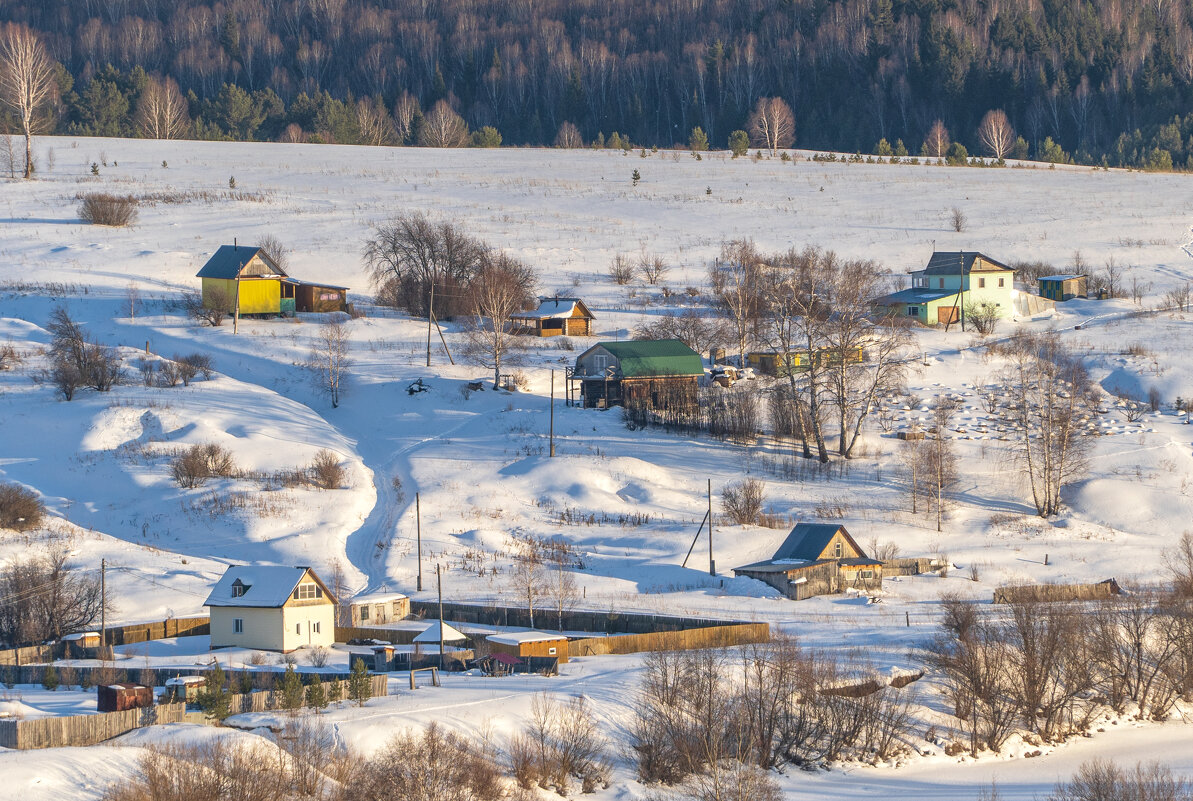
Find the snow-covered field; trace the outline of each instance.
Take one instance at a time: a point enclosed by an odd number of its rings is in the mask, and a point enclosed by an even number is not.
[[[977,394],[999,369],[964,333],[924,331],[908,390],[926,405],[943,392],[961,399],[955,438],[963,476],[943,531],[910,511],[893,456],[898,443],[875,424],[845,475],[829,481],[788,481],[767,469],[780,455],[768,442],[748,447],[626,428],[617,414],[556,407],[557,459],[545,456],[550,368],[561,370],[576,355],[544,340],[524,357],[525,392],[459,392],[485,369],[449,363],[439,346],[425,367],[426,322],[379,312],[350,323],[355,379],[339,409],[317,392],[303,367],[319,316],[200,329],[169,303],[198,284],[194,274],[218,245],[275,235],[290,248],[291,274],[350,286],[358,303],[371,291],[359,255],[370,227],[398,211],[419,210],[450,220],[538,268],[542,292],[578,295],[595,311],[597,339],[622,338],[663,309],[659,287],[616,287],[605,272],[614,254],[656,253],[673,266],[663,283],[679,291],[704,284],[708,265],[727,240],[752,237],[766,251],[813,245],[880,261],[897,274],[921,267],[933,250],[981,250],[1002,261],[1045,260],[1066,271],[1076,250],[1093,270],[1112,257],[1150,287],[1142,305],[1154,308],[1166,289],[1191,279],[1187,176],[1076,169],[972,169],[745,159],[665,153],[452,150],[42,138],[40,163],[55,165],[31,182],[6,182],[0,195],[0,340],[26,355],[22,368],[0,374],[0,477],[39,491],[80,564],[91,569],[106,557],[119,621],[199,614],[208,589],[230,560],[345,567],[352,591],[388,589],[414,594],[414,495],[420,493],[426,568],[442,562],[446,599],[513,601],[504,579],[512,533],[563,536],[585,555],[579,580],[587,607],[766,620],[818,647],[866,650],[877,668],[910,665],[909,649],[933,629],[936,601],[945,590],[980,599],[1009,581],[1158,580],[1160,559],[1192,517],[1193,432],[1171,404],[1193,395],[1190,320],[1172,311],[1141,317],[1131,301],[1073,301],[1050,315],[1001,327],[1061,331],[1106,391],[1142,399],[1154,388],[1165,401],[1163,411],[1131,421],[1119,406],[1102,416],[1090,477],[1066,492],[1067,513],[1046,523],[1035,517],[998,425],[988,419]],[[883,604],[833,596],[794,604],[758,582],[730,578],[730,568],[770,556],[785,530],[718,527],[715,579],[697,558],[679,567],[704,510],[707,479],[715,490],[750,473],[765,479],[769,511],[805,521],[832,505],[858,542],[897,542],[904,555],[946,554],[960,568],[949,575],[888,580]],[[997,774],[1005,798],[1031,798],[1094,752],[1165,759],[1188,771],[1193,737],[1184,727],[1120,727],[1036,760],[960,762],[931,756],[895,770],[862,768],[789,777],[792,797],[966,798]],[[128,385],[63,402],[31,378],[44,367],[45,321],[61,303],[103,343],[122,346],[127,364],[201,351],[213,356],[216,376],[172,389]],[[439,713],[468,728],[479,704],[504,728],[525,713],[535,681],[451,678],[444,688],[377,701],[368,714],[333,713],[346,739],[362,743]],[[136,747],[156,734],[142,731],[119,746],[58,754],[0,754],[0,797],[90,796],[135,761]],[[177,448],[200,442],[221,443],[244,469],[268,473],[301,467],[325,447],[342,456],[350,477],[344,490],[269,489],[251,480],[222,480],[188,491],[171,481],[168,458]],[[572,663],[549,689],[607,699],[611,725],[621,725],[640,665],[634,658],[601,657]],[[132,229],[105,229],[78,222],[76,193],[96,190],[156,196]],[[648,516],[627,525],[562,525],[566,513]],[[29,537],[0,538],[0,559],[23,552]],[[953,205],[966,212],[968,228],[956,234],[944,216]],[[929,412],[894,404],[894,423],[927,418]],[[627,774],[608,797],[641,797]],[[403,390],[419,377],[434,389],[411,397]],[[126,301],[130,284],[141,296],[134,318]],[[457,356],[462,337],[447,326],[447,339]]]

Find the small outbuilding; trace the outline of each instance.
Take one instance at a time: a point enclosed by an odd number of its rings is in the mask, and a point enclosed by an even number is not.
[[[697,400],[697,386],[705,373],[701,356],[679,339],[662,340],[636,340],[598,343],[578,356],[574,368],[569,368],[566,376],[570,403],[574,382],[579,382],[579,401],[583,407],[607,408],[614,405],[643,404],[654,410],[694,405]]]
[[[220,308],[230,314],[238,310],[241,315],[275,315],[299,312],[332,312],[348,310],[346,298],[347,288],[326,283],[306,281],[289,276],[262,247],[221,245],[196,275],[202,280],[202,304],[208,308]]]
[[[406,595],[399,593],[373,593],[354,597],[348,603],[348,613],[349,625],[356,627],[378,626],[405,619],[410,613],[410,600]]]
[[[882,590],[883,566],[881,562],[866,555],[843,525],[819,523],[798,523],[770,559],[734,569],[735,575],[758,579],[779,590],[794,601],[821,595],[841,593],[848,589],[871,592]]]
[[[96,648],[100,646],[101,642],[101,638],[99,632],[78,632],[63,636],[62,641],[73,647],[80,648]]]
[[[555,657],[561,663],[568,662],[568,638],[562,634],[530,630],[519,632],[504,632],[486,637],[492,654],[500,654],[522,658],[535,657]]]
[[[166,696],[173,702],[180,702],[193,703],[197,702],[199,695],[204,689],[206,685],[206,680],[205,676],[190,675],[173,677],[165,681]]]
[[[1040,296],[1057,302],[1062,302],[1077,298],[1088,298],[1088,277],[1084,274],[1062,274],[1038,278],[1039,292]]]
[[[100,685],[97,689],[97,712],[116,712],[153,706],[154,701],[152,688],[139,684],[125,682],[108,685]]]
[[[210,648],[237,647],[286,652],[308,646],[331,646],[334,642],[336,598],[309,566],[229,566],[204,603],[210,609]]]
[[[549,297],[551,298],[539,298],[539,304],[536,309],[519,312],[510,317],[516,327],[516,333],[545,337],[564,335],[571,336],[591,336],[594,316],[581,299],[574,298]]]

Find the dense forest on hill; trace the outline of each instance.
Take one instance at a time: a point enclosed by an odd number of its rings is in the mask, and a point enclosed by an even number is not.
[[[52,131],[83,134],[147,135],[137,116],[145,85],[175,81],[185,102],[185,136],[413,144],[438,101],[445,101],[477,135],[454,142],[551,145],[572,122],[585,143],[620,132],[618,142],[664,146],[688,142],[692,128],[702,127],[713,147],[724,147],[731,132],[742,128],[759,98],[782,97],[794,110],[797,146],[872,153],[882,138],[917,152],[938,118],[956,141],[979,153],[978,125],[987,111],[1003,108],[1022,143],[1016,155],[1147,168],[1193,167],[1193,4],[1177,0],[516,0],[8,0],[0,5],[0,22],[19,22],[35,30],[63,69]]]

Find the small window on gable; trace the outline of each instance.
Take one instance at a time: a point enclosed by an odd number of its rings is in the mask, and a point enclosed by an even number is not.
[[[598,354],[593,356],[594,365],[597,371],[603,372],[608,366],[608,356],[602,354]]]
[[[250,586],[244,584],[238,579],[232,584],[232,597],[236,598],[244,596]]]
[[[310,600],[322,597],[322,589],[317,584],[311,583],[300,584],[293,593],[294,600]]]
[[[834,556],[840,559],[843,555],[843,544],[839,541],[837,541],[834,546]]]

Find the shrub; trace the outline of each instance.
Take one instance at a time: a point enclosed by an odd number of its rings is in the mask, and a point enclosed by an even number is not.
[[[626,285],[632,280],[634,273],[634,266],[628,257],[623,254],[617,254],[610,263],[609,272],[611,277],[617,285]]]
[[[356,778],[353,797],[365,801],[380,801],[384,799],[407,799],[411,801],[430,801],[434,799],[453,799],[457,801],[496,801],[505,795],[498,768],[484,752],[452,732],[446,732],[434,723],[422,733],[405,732],[395,736],[385,748],[365,765]]]
[[[1,483],[0,488],[0,528],[22,531],[33,529],[39,526],[44,514],[44,505],[36,493],[16,483]]]
[[[59,685],[59,679],[57,671],[53,665],[48,665],[43,672],[42,683],[43,688],[49,691],[55,691]]]
[[[226,293],[215,291],[210,293],[205,301],[203,295],[198,291],[185,294],[182,300],[182,307],[191,318],[214,327],[219,327],[228,315],[228,310],[232,305],[232,300],[227,297]]]
[[[232,455],[227,449],[212,443],[201,443],[191,447],[175,458],[171,466],[172,476],[179,486],[185,488],[195,488],[203,485],[211,477],[234,477],[237,471]]]
[[[175,360],[192,371],[191,374],[192,379],[196,373],[202,374],[204,380],[210,380],[214,372],[213,360],[210,355],[201,353],[194,353],[181,357],[175,355]]]
[[[323,646],[316,646],[310,649],[309,654],[310,664],[315,667],[322,668],[326,665],[329,655],[329,649]]]
[[[722,491],[722,508],[725,514],[733,523],[741,525],[755,524],[762,513],[764,483],[756,479],[746,479],[735,484],[727,485]]]
[[[346,476],[346,470],[337,455],[331,451],[325,449],[318,452],[308,469],[311,482],[317,487],[324,490],[338,489],[343,486]]]
[[[12,345],[4,345],[0,347],[0,371],[5,371],[13,368],[21,362],[21,358]]]
[[[131,226],[136,220],[138,215],[137,200],[131,196],[119,196],[106,193],[88,193],[83,199],[79,209],[79,215],[82,220],[91,224],[118,227]]]

